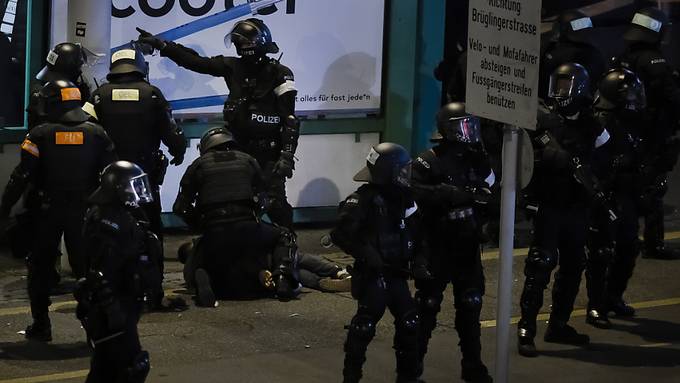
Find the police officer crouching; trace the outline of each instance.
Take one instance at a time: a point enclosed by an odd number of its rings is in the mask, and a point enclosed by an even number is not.
[[[188,285],[196,285],[197,302],[200,306],[213,307],[217,298],[240,298],[264,293],[263,287],[273,288],[280,299],[290,299],[297,295],[299,284],[296,269],[297,247],[294,234],[285,228],[265,223],[259,220],[261,204],[268,199],[262,196],[265,190],[259,165],[253,157],[241,151],[228,130],[222,127],[211,129],[204,134],[199,145],[200,157],[193,162],[182,177],[179,193],[172,209],[191,226],[199,228],[203,234],[190,255],[186,258],[185,275]],[[261,277],[263,286],[259,283]]]
[[[144,382],[150,367],[148,353],[141,348],[137,327],[144,301],[156,297],[159,277],[154,259],[161,255],[160,241],[146,226],[137,220],[135,211],[144,203],[149,203],[153,198],[152,186],[148,177],[140,167],[127,161],[118,161],[106,167],[101,176],[101,186],[88,198],[92,205],[87,213],[84,229],[87,243],[87,277],[81,280],[74,294],[78,303],[76,313],[86,331],[88,340],[93,350],[89,373],[86,382],[90,383],[119,382],[139,383]]]
[[[76,277],[82,277],[85,273],[82,224],[86,209],[87,196],[97,187],[99,171],[116,159],[113,144],[101,126],[87,121],[88,117],[81,109],[81,98],[79,89],[71,82],[63,80],[46,83],[39,93],[42,102],[45,106],[47,122],[37,126],[28,134],[21,145],[21,161],[14,170],[5,189],[0,206],[0,215],[6,217],[13,205],[17,202],[29,183],[35,186],[38,205],[34,212],[36,225],[30,254],[28,258],[28,287],[33,323],[26,330],[26,338],[44,341],[52,341],[51,326],[48,314],[49,296],[52,285],[58,246],[63,234],[69,255],[71,266]]]
[[[375,335],[376,327],[387,307],[394,316],[395,330],[394,344],[397,366],[397,382],[418,382],[419,371],[418,362],[418,338],[419,318],[416,304],[411,295],[407,282],[415,256],[420,250],[418,209],[408,190],[410,185],[411,159],[409,154],[402,146],[391,143],[383,143],[372,148],[367,158],[367,166],[354,176],[355,181],[368,182],[344,200],[339,207],[339,223],[331,233],[332,241],[355,260],[352,276],[352,295],[358,302],[358,310],[348,326],[348,333],[344,348],[345,354],[343,375],[345,383],[358,382],[362,376],[362,367],[366,359],[366,349]]]
[[[416,199],[423,212],[426,234],[431,254],[429,261],[435,279],[417,279],[415,295],[421,317],[420,336],[420,361],[423,362],[429,340],[436,326],[444,291],[449,283],[453,284],[456,313],[455,325],[458,332],[462,354],[462,380],[476,382],[492,382],[487,369],[481,360],[480,324],[479,320],[485,287],[481,255],[480,235],[484,209],[491,197],[490,189],[495,183],[495,176],[490,166],[488,157],[481,143],[480,119],[465,112],[465,103],[455,102],[444,106],[437,115],[437,132],[433,140],[438,145],[420,154],[413,165],[413,185]]]
[[[224,78],[230,93],[224,107],[224,121],[242,150],[256,159],[262,169],[271,205],[267,214],[274,223],[292,230],[293,210],[286,198],[285,179],[292,177],[294,168],[294,155],[298,145],[299,131],[299,122],[295,115],[295,101],[297,93],[292,70],[266,55],[279,53],[279,46],[273,41],[271,31],[261,19],[250,18],[237,22],[224,40],[227,47],[235,46],[238,57],[213,56],[209,58],[200,56],[194,51],[175,42],[163,41],[138,28],[140,33],[139,42],[147,44],[160,51],[161,55],[167,57],[183,67],[196,72]]]
[[[552,270],[559,264],[552,291],[552,309],[544,340],[548,342],[582,345],[589,343],[589,337],[579,333],[567,324],[572,312],[585,264],[585,246],[589,220],[589,206],[596,202],[606,207],[591,167],[594,150],[608,142],[608,133],[601,128],[591,109],[590,81],[587,71],[579,64],[569,63],[559,67],[551,74],[549,93],[552,111],[539,111],[537,131],[531,135],[537,156],[534,177],[538,210],[534,222],[532,243],[525,262],[525,283],[520,300],[521,316],[518,326],[518,351],[522,356],[535,357],[537,353],[534,341],[537,316],[543,304],[543,293],[550,281]]]
[[[100,122],[115,144],[120,159],[132,162],[141,167],[149,177],[154,198],[151,202],[142,205],[139,213],[145,215],[141,220],[149,222],[152,231],[163,241],[161,214],[160,187],[164,179],[168,162],[160,148],[161,142],[167,146],[169,152],[173,157],[169,163],[178,166],[183,162],[186,146],[186,140],[182,131],[176,124],[172,117],[172,110],[161,91],[146,80],[148,68],[143,55],[136,45],[132,44],[130,46],[112,53],[108,83],[104,84],[94,91],[91,100],[82,108]],[[154,300],[154,308],[160,308],[163,297],[161,288],[158,296]],[[163,257],[160,257],[158,267],[163,270]]]

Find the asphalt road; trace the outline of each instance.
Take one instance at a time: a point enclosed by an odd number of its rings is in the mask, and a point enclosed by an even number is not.
[[[357,307],[348,293],[334,294],[305,290],[300,299],[285,303],[273,300],[223,301],[214,309],[196,308],[182,284],[181,264],[171,258],[167,263],[166,287],[169,292],[183,296],[190,304],[189,311],[146,314],[139,324],[142,346],[150,352],[153,366],[147,382],[340,382],[343,356],[344,327]],[[510,353],[511,382],[612,382],[680,382],[680,262],[640,259],[626,298],[638,307],[638,316],[629,320],[616,320],[612,330],[598,330],[584,324],[585,291],[580,292],[571,324],[591,336],[592,343],[584,348],[547,344],[538,338],[539,358],[528,359],[517,356],[513,335]],[[25,341],[20,333],[30,321],[25,287],[25,270],[20,262],[10,259],[6,253],[0,253],[0,383],[82,382],[87,372],[90,352],[84,341],[84,333],[74,315],[75,304],[68,293],[55,297],[52,314],[54,341],[48,345]],[[445,382],[460,381],[460,355],[453,323],[453,308],[449,291],[427,358],[425,380],[429,382]],[[391,346],[393,319],[386,314],[370,347],[365,372],[365,382],[394,382],[394,355]],[[482,315],[483,358],[490,368],[494,368],[497,253],[491,248],[483,255],[488,287]],[[324,249],[317,244],[324,229],[304,228],[300,233],[301,250],[322,254],[341,263],[349,261],[334,249]],[[517,302],[523,280],[522,269],[525,250],[517,250],[514,259],[513,302]],[[171,256],[186,236],[176,233],[167,237],[166,253]],[[680,232],[669,232],[670,242],[680,246]],[[549,311],[550,296],[548,289],[543,313]],[[539,335],[545,329],[544,317],[539,323]],[[513,304],[513,317],[519,314],[518,306]]]

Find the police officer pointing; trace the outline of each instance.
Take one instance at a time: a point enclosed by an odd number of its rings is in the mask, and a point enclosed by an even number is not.
[[[106,165],[115,160],[114,147],[104,130],[98,125],[88,122],[88,117],[81,109],[80,91],[73,83],[62,80],[46,83],[40,93],[41,101],[45,106],[48,121],[34,128],[26,137],[21,146],[21,161],[12,174],[3,194],[0,206],[0,214],[6,217],[25,189],[29,181],[36,186],[40,207],[36,212],[36,228],[32,251],[28,260],[28,290],[34,323],[26,329],[26,338],[44,341],[51,341],[51,327],[48,315],[50,282],[54,272],[56,251],[63,233],[74,274],[78,277],[84,276],[82,225],[87,197],[97,186],[99,173]]]
[[[238,57],[217,56],[209,58],[199,56],[196,52],[177,43],[163,41],[140,29],[139,42],[148,44],[181,66],[193,71],[224,78],[230,93],[224,108],[224,119],[227,127],[233,134],[236,141],[243,150],[255,158],[262,168],[271,204],[268,214],[275,223],[288,228],[292,227],[292,208],[285,198],[285,178],[292,178],[294,166],[294,155],[298,144],[299,123],[294,114],[296,91],[292,70],[266,55],[279,52],[277,44],[273,42],[270,30],[261,19],[252,18],[237,22],[225,39],[227,46],[235,45]]]

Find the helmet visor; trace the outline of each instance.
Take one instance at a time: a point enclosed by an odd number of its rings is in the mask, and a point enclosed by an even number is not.
[[[466,116],[466,117],[451,119],[445,124],[444,129],[445,136],[448,140],[471,144],[472,143],[477,143],[481,141],[481,131],[479,118],[475,116]]]
[[[548,94],[549,98],[558,99],[570,98],[573,94],[574,80],[574,76],[556,75],[550,76],[549,90]]]
[[[136,199],[137,203],[150,203],[154,200],[151,186],[147,175],[143,173],[142,175],[135,177],[130,180],[130,187],[129,191],[133,194],[135,199]]]
[[[227,49],[231,49],[232,45],[236,48],[237,52],[248,51],[252,51],[254,52],[259,42],[255,39],[251,39],[237,32],[233,32],[228,34],[224,38],[224,43]]]
[[[409,160],[409,162],[398,170],[397,175],[395,179],[395,183],[399,186],[407,188],[410,187],[412,178],[412,164]]]

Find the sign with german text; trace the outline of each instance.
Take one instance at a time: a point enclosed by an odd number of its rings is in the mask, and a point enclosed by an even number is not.
[[[538,100],[537,96],[540,49],[540,14],[541,2],[534,0],[474,0],[469,2],[467,56],[466,108],[469,113],[485,118],[533,130],[535,129]]]

